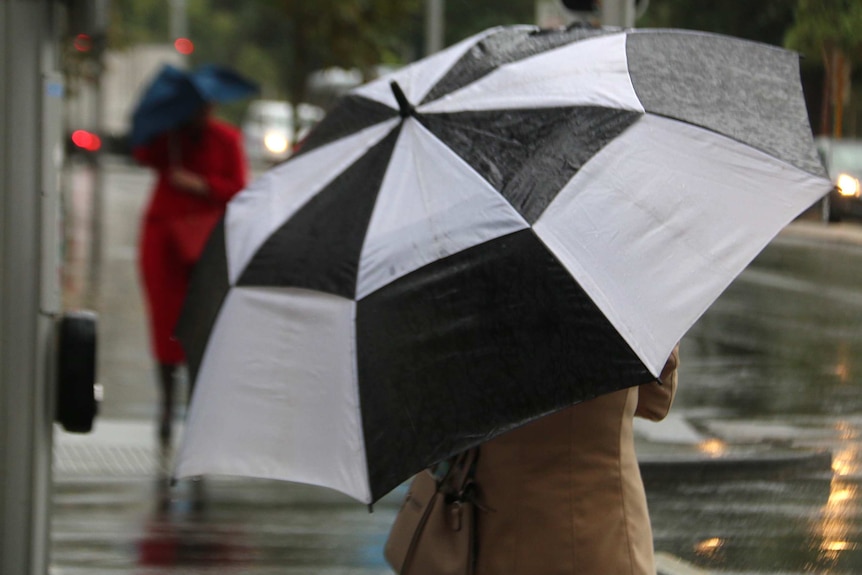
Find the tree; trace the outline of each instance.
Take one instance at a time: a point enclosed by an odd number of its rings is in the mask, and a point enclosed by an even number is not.
[[[862,0],[798,0],[795,13],[795,22],[785,35],[785,45],[814,58],[821,58],[825,69],[821,115],[821,131],[825,131],[829,121],[829,111],[832,110],[832,137],[841,137],[843,133],[843,119],[844,101],[850,97],[850,80],[853,63],[858,60],[862,44]]]
[[[277,51],[284,73],[284,84],[291,102],[305,101],[306,81],[311,72],[329,67],[358,68],[366,79],[371,78],[375,65],[403,63],[408,41],[401,33],[405,22],[409,22],[421,8],[418,0],[276,0],[267,4],[277,7],[276,18],[282,22],[284,32],[291,41],[272,47]]]
[[[121,49],[134,44],[161,41],[167,42],[169,33],[168,6],[168,0],[136,0],[132,2],[111,2],[111,20],[108,31],[108,47],[115,49]]]
[[[662,27],[679,28],[708,31],[771,44],[782,45],[785,31],[793,22],[793,10],[797,0],[771,0],[767,2],[753,2],[749,0],[722,0],[722,2],[701,2],[694,6],[691,0],[650,0],[648,9],[636,25],[644,27]]]
[[[308,100],[306,82],[311,72],[330,67],[361,70],[366,80],[372,77],[379,65],[402,65],[422,56],[424,25],[424,0],[251,0],[244,2],[229,0],[188,0],[188,32],[195,45],[190,63],[215,62],[233,67],[259,82],[266,97],[299,103]],[[451,44],[493,25],[533,22],[534,14],[533,0],[448,0],[446,4],[446,45]],[[170,0],[129,0],[115,3],[110,46],[115,48],[141,42],[169,42],[168,27]],[[242,112],[228,107],[223,112],[232,119]]]
[[[446,22],[445,39],[447,45],[453,44],[485,29],[494,26],[516,24],[530,24],[535,22],[535,2],[528,0],[447,0],[445,10],[445,18]]]
[[[357,67],[369,75],[376,64],[402,63],[409,54],[410,37],[405,32],[420,11],[421,0],[253,0],[246,2],[223,0],[189,0],[187,6],[188,32],[195,45],[191,63],[215,62],[234,67],[261,83],[265,93],[297,102],[304,100],[306,79],[312,71],[328,66]],[[168,42],[169,0],[136,0],[113,3],[111,46],[117,48],[143,42]]]

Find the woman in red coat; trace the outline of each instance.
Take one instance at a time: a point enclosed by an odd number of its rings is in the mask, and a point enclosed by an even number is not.
[[[157,179],[149,205],[144,215],[140,251],[140,270],[148,308],[152,351],[159,365],[159,380],[161,391],[160,438],[164,447],[170,443],[175,383],[178,369],[185,361],[184,351],[172,334],[185,297],[192,268],[200,255],[209,233],[224,214],[227,202],[246,185],[246,162],[238,130],[210,117],[211,106],[206,105],[194,119],[182,127],[159,136],[149,143],[134,150],[135,159],[156,171]]]

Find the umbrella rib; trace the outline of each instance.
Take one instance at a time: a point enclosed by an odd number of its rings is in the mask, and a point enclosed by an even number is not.
[[[682,119],[664,113],[648,111],[645,115],[662,118],[670,121],[677,122],[700,129],[707,133],[720,137],[726,138],[741,145],[766,155],[787,166],[813,176],[819,176],[821,175],[795,164],[789,160],[776,155],[774,151],[765,148],[746,141],[736,136],[722,132],[718,129]]]

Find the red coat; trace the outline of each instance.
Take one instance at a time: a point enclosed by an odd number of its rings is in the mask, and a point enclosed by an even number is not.
[[[191,271],[209,233],[223,215],[228,201],[246,185],[246,163],[239,132],[227,124],[209,118],[198,136],[182,131],[162,135],[149,144],[134,150],[134,156],[141,163],[156,170],[157,180],[143,220],[140,249],[140,269],[148,308],[153,352],[160,364],[178,364],[185,360],[182,348],[173,337],[173,331],[183,304]],[[181,167],[203,178],[207,184],[208,192],[204,197],[173,186],[169,178],[170,170],[175,167]]]

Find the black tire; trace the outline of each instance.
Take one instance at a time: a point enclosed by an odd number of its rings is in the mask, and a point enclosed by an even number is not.
[[[58,327],[57,399],[55,420],[68,432],[85,433],[92,431],[94,419],[98,412],[98,403],[96,395],[96,315],[89,312],[76,312],[65,315],[60,321]]]

